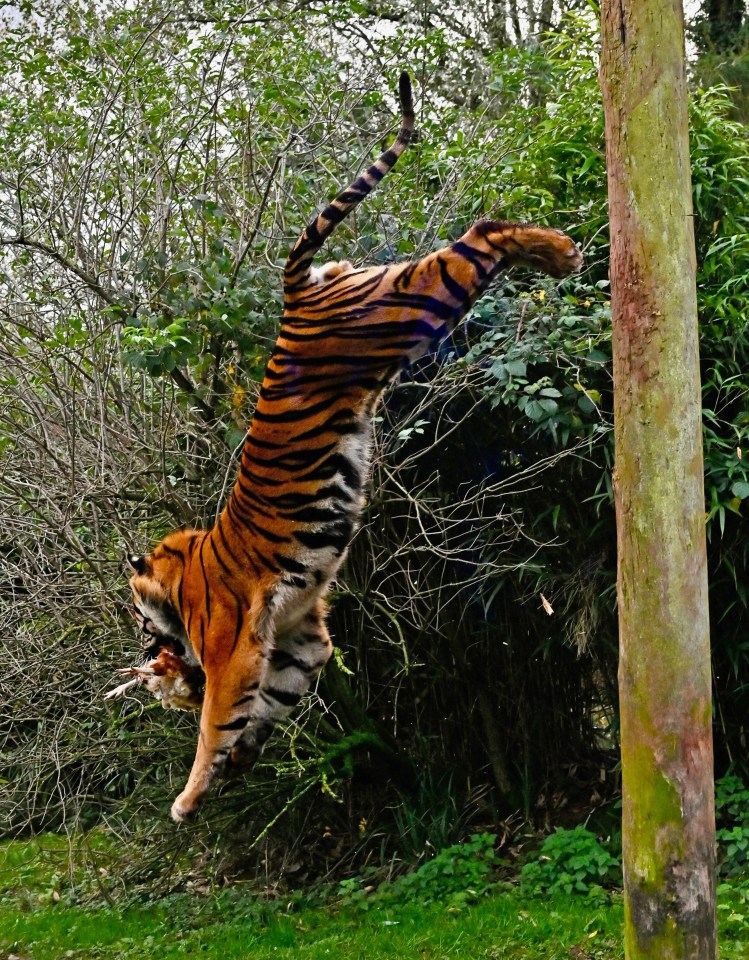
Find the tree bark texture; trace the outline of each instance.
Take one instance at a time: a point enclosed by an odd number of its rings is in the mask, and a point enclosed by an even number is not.
[[[625,953],[628,960],[713,960],[716,955],[715,890],[715,845],[711,720],[711,692],[698,341],[682,0],[603,0],[601,78],[605,106],[610,220],[615,399],[615,495],[618,537],[618,580],[625,901]]]

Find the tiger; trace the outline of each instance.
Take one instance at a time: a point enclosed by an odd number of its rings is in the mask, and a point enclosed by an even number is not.
[[[382,393],[398,373],[448,335],[502,269],[523,263],[559,279],[581,269],[584,258],[572,239],[557,229],[493,219],[478,220],[459,240],[416,261],[356,267],[346,260],[315,267],[312,261],[332,232],[392,168],[413,139],[415,122],[410,77],[404,70],[399,79],[401,126],[394,143],[307,225],[292,248],[283,271],[283,318],[242,450],[235,485],[214,526],[208,530],[184,529],[167,535],[150,554],[129,556],[134,615],[149,642],[148,687],[168,704],[192,709],[202,700],[198,745],[187,783],[171,807],[171,818],[182,823],[195,813],[216,776],[253,768],[277,723],[287,717],[317,678],[333,650],[326,623],[326,594],[339,569],[360,517],[371,456],[373,415]],[[196,697],[182,686],[173,694],[175,662],[205,681]]]

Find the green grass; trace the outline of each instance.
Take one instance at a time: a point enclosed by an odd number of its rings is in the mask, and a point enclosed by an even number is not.
[[[569,960],[570,955],[593,960],[621,958],[622,908],[618,901],[604,907],[591,906],[575,895],[529,900],[513,889],[495,890],[471,906],[456,907],[437,902],[423,907],[408,902],[384,907],[303,907],[293,911],[283,902],[267,903],[235,889],[202,894],[178,894],[161,900],[122,907],[110,906],[85,907],[75,903],[67,870],[67,846],[63,840],[45,838],[41,841],[8,843],[0,847],[0,960],[12,955],[28,960],[142,960],[175,960],[188,957],[209,960],[330,960],[439,960],[444,957],[483,960]],[[734,888],[722,888],[721,915],[724,926],[722,958],[732,960],[749,956],[749,896]]]
[[[66,956],[78,958],[149,958],[167,960],[189,957],[265,960],[287,958],[366,960],[397,958],[404,960],[451,957],[568,960],[570,947],[581,944],[587,956],[604,959],[622,957],[618,944],[621,909],[589,911],[574,902],[558,910],[543,901],[522,903],[513,895],[497,894],[454,915],[437,905],[422,908],[407,906],[395,910],[336,915],[327,910],[311,910],[260,917],[249,901],[244,911],[238,902],[223,904],[221,896],[206,902],[185,897],[173,898],[168,905],[157,904],[138,908],[85,910],[58,905],[29,913],[3,908],[0,914],[0,950],[35,960],[58,960]]]

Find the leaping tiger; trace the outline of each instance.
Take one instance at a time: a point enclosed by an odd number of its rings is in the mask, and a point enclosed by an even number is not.
[[[135,616],[151,642],[146,667],[132,668],[167,705],[194,709],[201,701],[200,679],[206,678],[197,751],[187,784],[172,806],[171,815],[179,823],[195,812],[215,776],[229,767],[251,768],[275,726],[299,702],[331,655],[324,597],[341,564],[359,517],[370,458],[373,412],[384,389],[402,367],[422,354],[452,330],[501,269],[520,262],[559,278],[581,269],[582,255],[571,239],[559,230],[496,220],[480,220],[454,243],[415,262],[356,268],[346,261],[313,268],[312,260],[336,225],[376,186],[413,139],[414,117],[410,79],[404,71],[398,84],[403,123],[394,144],[305,228],[289,255],[284,272],[284,308],[281,330],[266,371],[233,491],[212,530],[180,530],[169,535],[147,556],[130,556]]]

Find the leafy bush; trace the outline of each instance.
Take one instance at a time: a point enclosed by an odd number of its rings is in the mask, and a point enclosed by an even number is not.
[[[749,878],[749,791],[741,779],[735,776],[726,776],[716,782],[716,820],[718,824],[716,835],[719,848],[719,871],[724,876]]]
[[[581,825],[571,830],[559,828],[546,838],[536,858],[524,865],[521,871],[521,888],[532,894],[580,893],[595,896],[599,895],[603,887],[609,887],[621,884],[621,858],[611,854],[585,826]]]
[[[375,892],[360,879],[346,879],[340,884],[339,894],[344,905],[355,905],[365,910],[398,902],[423,906],[436,901],[445,901],[451,909],[458,909],[486,894],[494,885],[492,876],[500,861],[494,851],[496,836],[490,833],[472,834],[467,842],[455,844],[442,850],[432,859],[425,862],[415,871],[401,877],[390,883],[382,883]]]
[[[423,904],[438,900],[448,899],[454,904],[477,898],[488,891],[492,885],[491,876],[499,861],[494,851],[496,836],[490,833],[472,834],[468,842],[453,845],[442,850],[432,859],[424,863],[418,870],[399,879],[392,887],[394,893],[409,900]]]
[[[729,937],[733,940],[744,945],[749,941],[749,887],[738,885],[734,883],[723,882],[718,884],[717,890],[718,900],[717,907],[720,930],[721,944],[725,943]]]

